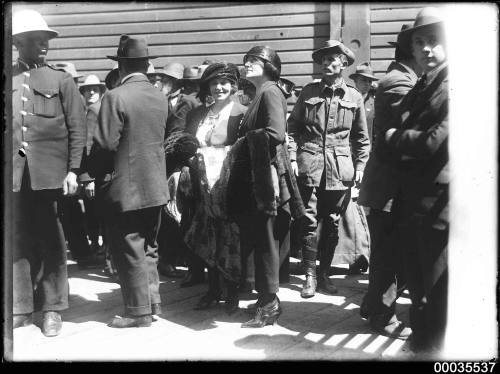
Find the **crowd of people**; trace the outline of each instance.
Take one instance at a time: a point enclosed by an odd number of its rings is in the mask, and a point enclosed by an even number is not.
[[[243,68],[225,61],[207,60],[196,66],[185,66],[173,60],[162,68],[155,68],[145,39],[121,35],[116,55],[106,56],[117,63],[102,83],[96,75],[81,76],[69,61],[52,65],[45,62],[50,40],[58,35],[35,10],[23,10],[13,14],[12,35],[19,57],[12,70],[13,197],[14,232],[13,269],[13,328],[30,325],[35,310],[43,310],[42,332],[47,336],[58,336],[62,327],[61,311],[68,308],[67,248],[80,268],[104,266],[107,272],[119,280],[125,310],[122,316],[111,319],[110,328],[147,327],[163,312],[158,275],[182,278],[181,263],[189,269],[180,286],[189,287],[207,281],[209,287],[194,309],[208,309],[223,300],[226,313],[238,311],[240,293],[256,289],[258,300],[247,309],[253,317],[241,327],[258,328],[275,323],[283,312],[278,295],[281,282],[287,278],[290,250],[295,244],[305,279],[299,296],[310,299],[317,291],[331,295],[339,292],[330,272],[335,250],[349,239],[349,230],[366,229],[358,235],[368,250],[351,263],[350,272],[369,271],[369,286],[359,312],[376,332],[399,339],[411,338],[414,351],[440,350],[446,324],[448,216],[448,95],[447,64],[442,21],[437,8],[422,8],[412,25],[404,25],[395,43],[395,59],[381,79],[375,77],[369,63],[360,63],[349,77],[356,85],[347,84],[342,72],[356,61],[356,55],[339,40],[329,40],[312,54],[312,60],[321,67],[322,77],[298,90],[292,81],[282,78],[280,53],[267,46],[253,46],[242,58]],[[410,327],[397,318],[396,300],[406,288],[411,298]],[[291,113],[287,113],[287,97],[297,96]]]

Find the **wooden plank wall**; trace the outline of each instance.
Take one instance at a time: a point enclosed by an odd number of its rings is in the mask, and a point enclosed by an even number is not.
[[[60,33],[58,38],[51,40],[48,58],[49,62],[66,61],[73,62],[79,72],[85,75],[94,73],[102,80],[114,64],[106,55],[115,55],[120,35],[126,33],[132,36],[147,38],[149,54],[161,56],[153,61],[155,67],[163,67],[167,62],[177,61],[187,65],[197,65],[206,59],[224,60],[241,65],[244,53],[256,45],[268,45],[278,51],[282,61],[282,76],[301,86],[321,76],[321,72],[312,62],[311,53],[314,49],[319,48],[330,36],[330,3],[219,3],[209,2],[197,3],[162,2],[158,3],[28,3],[17,5],[14,9],[25,7],[39,10],[50,26]]]
[[[422,3],[370,3],[370,37],[371,41],[370,54],[371,64],[374,70],[375,75],[379,77],[384,75],[390,63],[394,58],[394,48],[387,43],[390,41],[396,41],[397,37],[402,25],[405,23],[413,24],[416,16],[419,11],[428,4]]]

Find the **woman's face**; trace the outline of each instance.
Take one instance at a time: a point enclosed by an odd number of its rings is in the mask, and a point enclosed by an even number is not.
[[[412,35],[412,42],[411,40],[412,53],[418,65],[422,68],[424,72],[428,72],[445,61],[446,57],[442,34],[435,28],[425,28],[415,31]]]
[[[222,102],[230,98],[232,88],[231,83],[228,79],[222,78],[213,78],[209,84],[210,94],[216,102]]]
[[[100,86],[98,85],[91,85],[89,86],[85,86],[83,89],[83,95],[85,99],[87,105],[89,105],[95,103],[99,100],[101,92],[100,90]]]
[[[264,75],[264,62],[260,59],[256,57],[252,56],[248,56],[248,57],[245,62],[244,65],[246,72],[246,78],[259,77]]]

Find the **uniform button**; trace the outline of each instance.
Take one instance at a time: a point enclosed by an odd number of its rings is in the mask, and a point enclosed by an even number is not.
[[[21,110],[20,113],[21,115],[26,116],[27,114],[27,112],[23,110]]]
[[[23,96],[22,95],[21,100],[27,102],[28,100],[28,98],[27,98]]]
[[[22,126],[22,131],[26,132],[28,128],[26,126]]]
[[[29,91],[30,89],[28,85],[24,83],[23,82],[22,86]]]
[[[28,72],[23,72],[23,73],[26,77],[30,77],[30,73]]]
[[[25,148],[29,145],[28,144],[27,142],[23,142],[21,143],[24,148]]]

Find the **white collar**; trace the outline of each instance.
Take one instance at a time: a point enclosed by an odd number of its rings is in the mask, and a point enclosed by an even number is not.
[[[145,76],[146,75],[140,72],[134,72],[130,74],[129,74],[122,79],[120,83],[121,84],[122,84],[128,79],[133,76],[136,76],[141,75]]]

